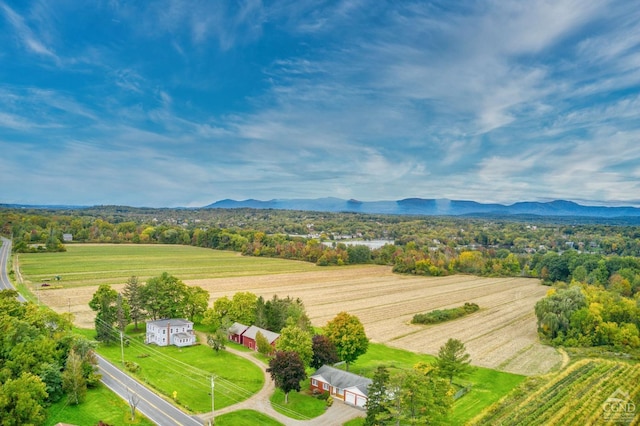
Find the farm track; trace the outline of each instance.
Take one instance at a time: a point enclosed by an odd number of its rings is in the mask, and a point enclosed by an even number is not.
[[[532,375],[548,372],[561,362],[561,357],[555,349],[539,344],[536,329],[536,321],[533,309],[536,302],[545,295],[548,288],[539,284],[538,280],[519,278],[483,278],[474,276],[458,275],[443,277],[422,277],[393,274],[388,266],[368,266],[364,267],[322,268],[309,272],[300,272],[265,275],[183,280],[188,284],[200,286],[211,293],[211,304],[217,297],[230,296],[239,291],[250,291],[269,300],[273,295],[298,297],[303,301],[313,325],[322,326],[340,311],[347,311],[358,316],[371,340],[419,353],[435,354],[448,338],[457,338],[465,342],[474,364],[521,374]],[[94,315],[87,305],[95,290],[94,286],[39,291],[41,300],[60,312],[72,311],[79,326],[92,327]],[[410,321],[414,314],[459,306],[466,302],[476,302],[482,309],[478,312],[457,320],[433,326],[411,325]],[[120,292],[124,284],[111,286]]]

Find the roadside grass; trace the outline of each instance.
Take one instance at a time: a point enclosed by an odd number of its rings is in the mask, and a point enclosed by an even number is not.
[[[305,420],[317,417],[326,412],[326,401],[316,398],[309,393],[309,378],[301,383],[301,391],[297,392],[293,391],[288,394],[288,403],[285,403],[285,396],[283,391],[277,388],[274,393],[270,398],[273,407],[276,411],[293,419],[300,420]]]
[[[317,270],[317,266],[313,263],[262,257],[246,257],[234,252],[179,245],[93,244],[68,244],[66,252],[54,253],[19,253],[19,264],[22,275],[26,282],[34,285],[46,282],[54,286],[61,285],[65,287],[92,286],[103,284],[123,284],[130,276],[137,276],[141,282],[165,272],[184,280],[276,274]],[[62,277],[59,281],[55,280],[55,276]]]
[[[130,420],[130,408],[128,404],[103,385],[101,383],[97,388],[89,390],[87,394],[86,399],[82,404],[76,405],[68,405],[66,397],[52,405],[47,409],[48,415],[44,426],[52,426],[59,423],[82,425],[95,425],[101,420],[107,424],[116,425],[128,425],[151,426],[155,424],[138,412],[137,411],[135,420]]]
[[[471,391],[456,401],[449,419],[452,424],[463,424],[477,415],[485,408],[502,398],[527,378],[523,376],[480,367],[474,367],[472,372],[462,380],[472,385]],[[435,356],[420,354],[375,343],[370,343],[367,353],[363,355],[355,362],[350,365],[350,372],[372,378],[377,367],[383,365],[389,368],[390,372],[413,368],[418,362],[435,363]]]
[[[243,425],[279,426],[283,424],[276,420],[259,412],[252,410],[238,410],[220,416],[216,416],[215,421],[216,426],[245,426]]]
[[[205,344],[182,348],[172,346],[166,347],[150,346],[143,343],[143,335],[129,337],[129,345],[124,347],[124,360],[139,365],[139,372],[129,372],[142,382],[152,387],[166,397],[190,412],[199,413],[211,411],[211,376],[215,376],[215,408],[220,409],[244,400],[259,391],[264,383],[264,376],[260,368],[249,361],[225,351],[215,352]],[[97,351],[116,365],[121,366],[121,345],[108,346],[100,344]],[[90,339],[96,334],[89,333]]]
[[[360,417],[349,420],[342,425],[345,426],[363,426],[364,424],[365,418],[361,417]]]

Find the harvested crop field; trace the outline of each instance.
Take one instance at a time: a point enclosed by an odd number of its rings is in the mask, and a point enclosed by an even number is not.
[[[318,268],[310,272],[297,272],[266,275],[183,280],[187,284],[200,286],[210,292],[212,303],[217,297],[231,296],[238,291],[248,291],[270,299],[274,294],[301,298],[314,325],[322,326],[339,312],[344,310],[358,316],[363,323],[367,334],[374,341],[420,353],[436,354],[449,337],[463,340],[471,356],[473,364],[526,375],[540,374],[550,370],[562,361],[556,350],[539,343],[536,331],[536,321],[533,308],[537,300],[544,296],[548,288],[540,285],[538,280],[521,278],[482,278],[473,276],[457,275],[446,277],[422,277],[393,274],[391,268],[383,266],[361,266],[363,267]],[[60,312],[71,311],[75,316],[77,325],[85,327],[93,327],[93,313],[87,305],[97,287],[84,287],[53,289],[40,292],[41,301]],[[429,326],[413,325],[409,323],[414,314],[439,309],[460,306],[466,302],[475,302],[481,307],[480,311],[466,317],[442,324]],[[120,292],[124,284],[119,284],[112,287]]]

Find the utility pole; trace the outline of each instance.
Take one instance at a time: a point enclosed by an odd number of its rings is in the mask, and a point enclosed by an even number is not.
[[[215,424],[215,416],[214,397],[214,377],[212,374],[211,379],[211,398],[212,408],[212,419],[210,424],[213,425]]]
[[[123,367],[124,365],[124,352],[123,337],[123,333],[124,332],[120,331],[120,335],[121,351],[121,360]]]

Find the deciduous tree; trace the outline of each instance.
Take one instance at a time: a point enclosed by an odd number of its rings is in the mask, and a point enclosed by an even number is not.
[[[202,288],[197,286],[190,287],[187,287],[185,301],[185,316],[190,320],[194,322],[200,322],[206,312],[210,296],[208,292]]]
[[[145,303],[144,308],[153,320],[164,318],[179,318],[184,316],[187,287],[182,281],[164,271],[160,276],[151,278],[147,282],[143,287],[142,296]]]
[[[46,417],[46,412],[43,406],[45,400],[47,396],[45,385],[39,377],[27,372],[23,372],[17,379],[8,378],[0,387],[0,423],[4,426],[16,426],[44,424]]]
[[[336,348],[334,344],[327,336],[318,334],[313,336],[312,341],[312,346],[313,354],[311,362],[311,367],[318,369],[324,364],[331,365],[337,363],[340,359],[338,356]]]
[[[80,404],[84,400],[87,390],[87,384],[83,374],[83,364],[81,356],[77,354],[75,350],[71,350],[68,356],[64,371],[62,375],[63,381],[63,388],[67,393],[70,404],[75,405]]]
[[[453,403],[453,390],[447,380],[437,377],[432,374],[426,374],[415,369],[411,369],[399,373],[390,378],[388,386],[387,401],[383,404],[383,408],[376,416],[377,424],[427,425],[449,425],[447,418]]]
[[[228,339],[227,332],[227,328],[221,326],[212,334],[207,334],[207,343],[216,353],[220,351],[225,349],[226,343]]]
[[[307,378],[304,364],[297,353],[293,352],[287,352],[277,351],[274,357],[269,361],[269,367],[266,371],[270,374],[272,379],[277,387],[283,391],[285,395],[285,403],[288,403],[288,395],[290,391],[300,391],[300,383]]]
[[[275,348],[271,345],[266,337],[262,333],[258,331],[256,335],[256,345],[258,352],[266,356],[270,356],[274,352]]]
[[[296,352],[304,364],[306,366],[310,364],[313,354],[312,343],[312,339],[310,334],[293,323],[292,319],[288,325],[281,330],[280,336],[276,342],[276,348],[278,351],[289,352]]]
[[[256,306],[257,296],[250,292],[236,292],[232,299],[228,315],[231,320],[237,322],[248,325],[254,324],[256,316]]]
[[[334,344],[341,360],[345,361],[348,372],[349,364],[367,351],[369,342],[362,324],[358,318],[345,312],[340,312],[334,319],[328,322],[324,328],[325,334]]]
[[[89,304],[90,308],[96,312],[95,324],[96,334],[96,339],[106,343],[112,343],[117,340],[117,336],[113,328],[117,320],[117,313],[118,309],[117,304],[119,294],[108,285],[102,284],[94,294]]]

